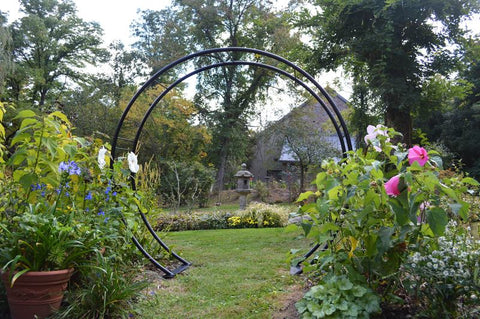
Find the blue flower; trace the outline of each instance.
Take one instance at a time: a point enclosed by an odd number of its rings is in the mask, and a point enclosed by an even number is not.
[[[46,185],[42,183],[43,184],[40,184],[36,183],[38,184],[32,184],[31,186],[31,190],[33,191],[38,190],[42,190]]]
[[[81,174],[81,170],[78,166],[77,163],[72,160],[73,161],[65,162],[61,162],[58,169],[60,173],[66,172],[70,175],[79,175]]]
[[[89,191],[87,195],[85,196],[85,200],[92,200],[93,198],[92,193]]]
[[[105,191],[105,195],[106,193],[108,195],[111,190],[111,188],[112,187],[108,186]]]
[[[104,214],[106,213],[102,210],[101,209],[97,215],[102,216],[106,215]]]
[[[104,220],[104,223],[107,223],[110,218],[108,217],[107,216]]]
[[[115,190],[112,194],[113,196],[117,196],[117,192]]]

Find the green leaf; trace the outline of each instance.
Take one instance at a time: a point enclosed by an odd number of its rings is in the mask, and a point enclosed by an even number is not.
[[[20,129],[24,129],[33,125],[34,124],[38,123],[38,120],[37,120],[33,118],[25,118],[21,123]]]
[[[315,194],[311,191],[306,191],[308,192],[305,192],[301,194],[300,195],[296,202],[301,202],[309,198],[311,196]]]
[[[402,226],[408,223],[409,221],[409,213],[407,197],[408,196],[407,192],[402,192],[398,197],[394,198],[394,197],[390,198],[388,202],[393,211],[394,211],[396,219],[398,225]]]
[[[49,113],[49,117],[57,117],[63,121],[68,124],[70,124],[70,123],[66,115],[59,111],[56,111],[54,112],[50,114]]]
[[[321,172],[317,174],[316,178],[315,183],[318,189],[319,189],[323,188],[321,186],[323,185],[323,181],[324,181],[326,177],[326,173],[325,172]]]
[[[317,207],[316,203],[308,203],[310,204],[303,205],[300,209],[301,212],[306,213],[313,213],[317,212]]]
[[[341,290],[348,290],[352,289],[353,285],[353,283],[347,278],[340,278],[337,282],[338,288]]]
[[[328,232],[329,231],[336,231],[340,229],[336,224],[327,222],[328,223],[324,223],[319,227],[321,232],[324,233]]]
[[[36,174],[32,173],[28,173],[20,177],[20,179],[19,182],[25,190],[29,189],[33,184],[37,183],[38,179],[38,177]]]
[[[392,242],[391,238],[394,232],[394,228],[392,227],[387,227],[383,226],[378,232],[378,238],[376,246],[378,250],[380,255],[387,251],[387,250],[391,248],[392,244]]]
[[[36,116],[36,113],[34,111],[30,110],[22,110],[13,118],[16,119],[27,118],[31,118]]]
[[[367,257],[371,257],[375,255],[377,252],[376,241],[377,243],[378,236],[374,234],[369,234],[364,240],[366,251]]]
[[[470,177],[467,177],[462,179],[462,183],[467,184],[474,186],[479,186],[480,184],[479,182],[474,179]]]
[[[329,303],[324,303],[323,305],[323,309],[324,313],[328,316],[332,314],[336,311],[336,307],[333,304]]]
[[[310,223],[301,223],[301,226],[304,231],[306,237],[307,236],[310,232],[312,228],[312,224]]]
[[[435,207],[427,211],[427,221],[431,229],[436,236],[439,236],[443,234],[445,230],[446,226],[448,222],[448,216],[446,212],[442,208],[438,207]]]
[[[13,287],[16,280],[22,275],[29,271],[31,269],[24,269],[16,273],[15,274],[12,279],[11,282],[11,287]]]
[[[334,187],[329,190],[328,191],[328,198],[332,200],[338,200],[340,192],[340,191],[342,187],[339,185]]]
[[[18,134],[18,132],[16,133],[10,144],[12,146],[16,145],[19,142],[26,142],[30,141],[30,140],[32,136],[30,133],[22,133]]]
[[[367,289],[361,286],[357,285],[355,285],[352,289],[352,294],[356,297],[362,297],[367,291]]]
[[[442,191],[451,198],[455,200],[459,199],[458,198],[457,195],[454,190],[453,190],[449,187],[445,185],[440,183],[441,184],[439,184]]]
[[[396,158],[397,156],[397,166],[399,166],[402,161],[407,157],[408,153],[408,151],[402,152],[396,151],[394,154]]]
[[[434,162],[437,167],[441,169],[443,168],[443,161],[441,157],[439,156],[432,156],[428,159],[433,162]]]
[[[465,220],[468,219],[469,206],[471,206],[469,204],[465,202],[460,202],[462,203],[453,203],[449,205],[452,210],[453,213],[459,216],[463,219]]]

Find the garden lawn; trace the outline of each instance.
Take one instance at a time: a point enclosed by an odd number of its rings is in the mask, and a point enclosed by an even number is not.
[[[309,244],[307,240],[299,237],[300,232],[287,232],[282,228],[265,228],[261,229],[238,229],[191,231],[170,233],[167,238],[168,243],[185,258],[193,263],[191,267],[173,279],[161,281],[159,288],[151,292],[154,296],[140,305],[141,318],[292,318],[293,302],[299,300],[303,295],[302,289],[303,281],[299,276],[290,276],[286,258],[291,248],[302,248],[307,251]]]

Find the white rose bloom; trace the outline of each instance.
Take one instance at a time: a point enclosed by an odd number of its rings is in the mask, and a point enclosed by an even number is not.
[[[98,164],[101,170],[102,169],[105,167],[106,163],[105,157],[107,152],[107,150],[106,148],[102,146],[98,153]]]
[[[137,157],[133,152],[129,152],[127,157],[129,168],[132,173],[137,173],[139,169],[139,166],[137,161]]]

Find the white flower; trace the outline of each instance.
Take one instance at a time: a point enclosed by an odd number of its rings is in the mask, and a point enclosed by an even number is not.
[[[102,146],[98,153],[98,164],[100,169],[103,169],[105,167],[106,163],[105,157],[107,152],[107,150],[106,148]]]
[[[376,138],[378,135],[387,136],[387,137],[386,141],[389,142],[390,140],[388,137],[388,129],[384,126],[380,124],[376,126],[370,125],[368,125],[367,130],[367,134],[364,138],[365,142],[368,146],[369,142],[373,144],[375,150],[379,152],[381,152],[381,148],[377,145],[378,142],[374,144],[373,143],[375,142]]]
[[[129,168],[132,173],[137,173],[139,169],[139,166],[137,161],[137,157],[133,152],[129,152],[127,157]]]

